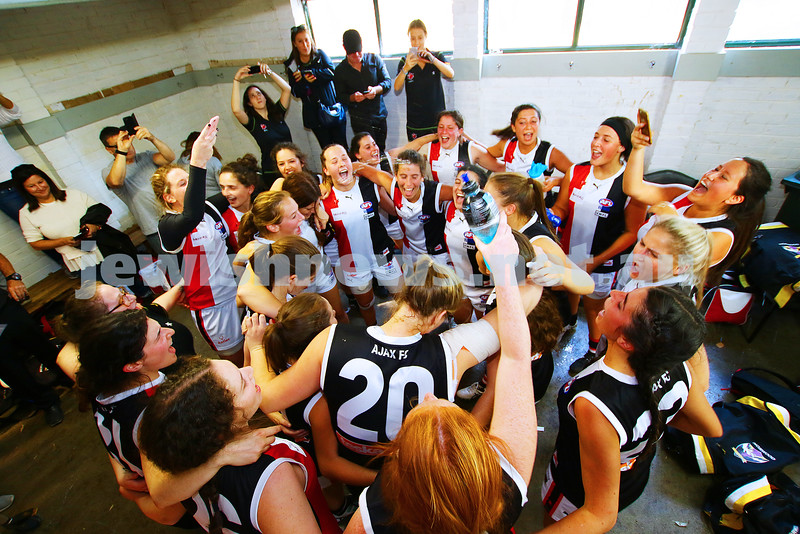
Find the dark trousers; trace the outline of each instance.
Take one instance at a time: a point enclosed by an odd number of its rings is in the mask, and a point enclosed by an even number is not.
[[[385,147],[387,135],[387,123],[386,118],[374,117],[359,117],[350,115],[352,131],[355,134],[362,132],[369,132],[382,152],[385,152]]]
[[[58,349],[46,336],[23,307],[12,299],[8,298],[0,311],[0,325],[6,325],[0,337],[0,378],[22,399],[32,402],[39,408],[43,409],[59,402],[59,397],[52,387],[42,385],[36,382],[26,368],[25,363],[29,355],[37,356],[38,360],[59,375],[60,371],[56,363]]]
[[[346,125],[347,121],[345,120],[339,122],[336,126],[330,127],[321,127],[313,128],[312,130],[321,148],[324,148],[331,144],[338,144],[348,149],[346,134]]]

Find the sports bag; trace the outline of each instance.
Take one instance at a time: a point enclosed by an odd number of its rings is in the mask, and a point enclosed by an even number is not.
[[[718,438],[708,438],[686,433],[670,427],[665,434],[665,443],[668,451],[690,472],[705,474],[740,475],[754,473],[776,473],[786,466],[800,460],[800,425],[784,406],[748,396],[729,403],[716,403],[713,407],[723,426],[724,434]]]
[[[780,534],[800,532],[800,489],[789,477],[782,473],[772,475],[750,475],[732,478],[710,488],[706,496],[704,511],[715,534]]]

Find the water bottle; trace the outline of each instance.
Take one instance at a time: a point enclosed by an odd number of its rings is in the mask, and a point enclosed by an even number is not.
[[[471,231],[485,243],[489,243],[495,236],[499,222],[499,210],[491,195],[479,189],[478,183],[470,179],[465,171],[461,176],[463,184],[462,189],[464,196],[462,211]]]

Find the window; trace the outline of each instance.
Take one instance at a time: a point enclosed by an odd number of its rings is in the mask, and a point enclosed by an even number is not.
[[[800,29],[797,24],[800,19],[800,3],[796,0],[740,0],[738,6],[734,20],[729,30],[727,47],[777,46],[800,45]]]
[[[331,57],[343,57],[342,34],[348,29],[357,29],[362,37],[364,51],[378,53],[385,57],[405,55],[410,48],[407,32],[408,24],[413,20],[419,18],[426,24],[428,37],[425,45],[432,51],[453,51],[453,31],[452,0],[336,0],[304,0],[303,4],[317,47],[323,50]]]
[[[518,51],[665,48],[679,48],[684,35],[694,0],[666,0],[652,1],[630,0],[531,0],[485,0],[486,51],[514,52]]]

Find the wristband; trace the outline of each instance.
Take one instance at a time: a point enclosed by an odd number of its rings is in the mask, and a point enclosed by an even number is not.
[[[115,151],[115,155],[120,155],[127,156],[128,152],[126,152],[122,151],[118,149],[116,150]]]
[[[19,273],[15,272],[5,277],[7,281],[11,281],[13,280],[17,281],[21,281],[22,277]]]

